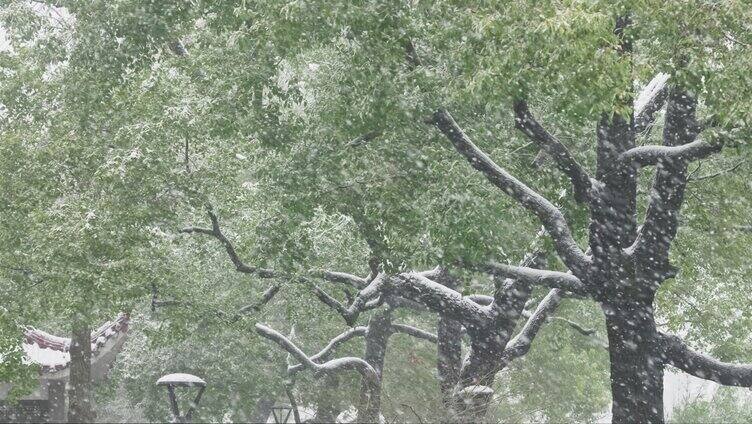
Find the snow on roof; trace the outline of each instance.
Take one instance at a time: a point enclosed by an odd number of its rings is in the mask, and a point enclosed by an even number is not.
[[[26,360],[41,366],[43,372],[49,373],[59,371],[67,367],[70,362],[70,349],[71,339],[53,335],[35,328],[28,328],[25,332],[25,341],[22,346],[26,354]],[[106,322],[91,334],[91,343],[92,355],[96,356],[109,341],[127,332],[129,319],[128,315],[121,312],[115,320]]]
[[[26,357],[26,361],[44,366],[53,369],[65,367],[70,360],[70,356],[69,352],[47,348],[43,348],[36,344],[23,343],[23,347]]]
[[[203,387],[206,386],[206,382],[202,379],[194,375],[183,373],[172,373],[174,374],[169,374],[162,377],[157,381],[156,385],[171,385],[194,386],[199,386]]]

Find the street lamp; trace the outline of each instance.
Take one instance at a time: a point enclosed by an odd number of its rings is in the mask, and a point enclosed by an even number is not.
[[[272,407],[272,412],[275,423],[279,424],[280,423],[287,423],[293,409],[291,405],[287,404],[283,404],[281,405],[276,405]]]
[[[173,416],[173,422],[178,423],[191,423],[192,414],[200,399],[206,387],[206,382],[202,379],[194,375],[182,373],[175,373],[166,375],[160,378],[155,385],[160,386],[167,386],[171,409]],[[185,415],[181,416],[179,412],[177,400],[175,393],[175,387],[199,387],[198,392],[194,400],[190,405]]]

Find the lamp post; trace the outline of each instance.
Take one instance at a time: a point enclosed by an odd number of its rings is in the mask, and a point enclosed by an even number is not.
[[[173,422],[178,423],[191,423],[192,415],[206,387],[206,382],[202,379],[194,375],[182,373],[175,373],[166,375],[160,378],[157,382],[157,386],[166,386],[169,395],[170,405],[173,416]],[[175,387],[198,387],[198,392],[194,400],[190,405],[185,415],[180,415],[177,400],[175,393]]]

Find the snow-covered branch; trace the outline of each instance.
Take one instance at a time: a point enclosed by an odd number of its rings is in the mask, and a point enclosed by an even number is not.
[[[752,364],[737,364],[722,362],[714,358],[690,349],[679,337],[659,332],[659,338],[667,363],[694,376],[730,386],[752,387]]]
[[[505,276],[500,274],[494,274],[494,281],[495,289],[494,291],[492,307],[501,311],[502,315],[510,318],[517,317],[524,309],[532,292],[532,285],[529,280],[514,278],[505,278]],[[535,250],[528,254],[520,261],[519,266],[538,269],[545,267],[545,254],[540,250]],[[536,240],[545,233],[542,231],[536,236]]]
[[[433,269],[425,271],[419,272],[418,274],[424,277],[432,280],[436,280],[442,278],[446,273],[446,269],[440,266],[438,266]]]
[[[662,161],[689,161],[704,158],[721,150],[722,144],[717,142],[713,143],[703,140],[696,140],[687,144],[675,146],[649,145],[635,147],[621,154],[619,160],[622,164],[642,166],[655,165]]]
[[[281,347],[301,363],[304,367],[313,371],[315,375],[332,375],[347,371],[355,370],[361,375],[363,383],[367,388],[364,399],[358,409],[357,422],[377,422],[379,411],[378,393],[380,385],[380,377],[374,368],[361,358],[351,357],[338,358],[319,364],[315,362],[290,340],[280,333],[264,325],[257,323],[255,327],[258,334],[272,341]]]
[[[476,303],[479,305],[483,306],[487,306],[491,305],[494,301],[494,298],[491,296],[479,294],[472,294],[464,297],[467,299]]]
[[[485,270],[496,275],[520,280],[532,285],[540,285],[553,288],[557,288],[577,294],[582,295],[587,295],[587,289],[580,279],[571,274],[562,272],[515,266],[490,262],[484,265]]]
[[[540,329],[559,305],[563,296],[562,290],[558,289],[552,289],[539,304],[536,309],[531,315],[521,330],[507,345],[504,351],[502,362],[507,363],[514,359],[524,355],[528,352],[533,341]]]
[[[452,143],[457,151],[465,157],[473,167],[484,174],[488,180],[536,215],[552,238],[557,252],[568,268],[578,275],[588,266],[590,260],[579,247],[574,239],[564,216],[560,210],[548,200],[517,179],[499,166],[473,143],[446,110],[440,109],[433,116],[433,122],[438,128]]]
[[[575,159],[568,150],[566,146],[544,128],[535,118],[530,111],[525,101],[516,101],[513,106],[515,114],[515,126],[536,143],[539,148],[543,150],[553,158],[558,168],[569,177],[574,188],[575,199],[580,202],[586,202],[589,198],[591,186],[591,179],[586,171]]]
[[[318,363],[321,361],[326,359],[333,351],[335,349],[342,344],[356,337],[362,337],[366,335],[367,331],[367,327],[363,326],[357,326],[349,329],[335,337],[318,353],[310,357],[311,361]],[[293,365],[288,367],[288,373],[293,374],[305,369],[305,364],[300,363],[300,364]]]
[[[361,358],[351,357],[347,357],[339,358],[327,361],[321,364],[315,362],[290,340],[280,333],[258,322],[255,326],[257,332],[262,336],[276,343],[296,359],[305,367],[319,374],[335,373],[348,370],[356,370],[366,379],[377,383],[379,378],[373,367]]]
[[[655,119],[655,115],[663,106],[668,96],[668,90],[666,85],[670,75],[663,73],[658,73],[643,89],[638,96],[634,103],[634,133],[639,134],[646,133],[653,126]]]
[[[668,262],[668,251],[678,229],[679,212],[684,200],[684,193],[688,179],[687,170],[687,159],[691,157],[700,157],[704,154],[719,150],[722,146],[721,142],[712,144],[704,141],[697,140],[699,124],[696,119],[697,100],[687,92],[675,87],[670,94],[667,106],[663,138],[663,146],[651,146],[633,149],[644,149],[648,156],[659,159],[651,190],[644,221],[633,244],[628,248],[627,253],[641,260],[647,275],[654,275],[658,281],[672,276],[675,272]]]
[[[475,324],[488,321],[491,310],[465,298],[458,292],[425,277],[418,273],[411,272],[398,275],[390,279],[390,290],[398,295],[424,304],[429,310],[446,315],[463,323],[471,323]]]
[[[329,271],[325,270],[316,270],[311,272],[312,276],[323,279],[330,282],[346,284],[358,289],[362,289],[368,285],[368,280],[355,275],[342,272]]]

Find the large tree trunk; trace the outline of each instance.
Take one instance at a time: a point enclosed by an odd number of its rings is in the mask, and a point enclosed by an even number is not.
[[[68,421],[78,423],[85,423],[94,422],[95,418],[95,414],[92,401],[91,356],[91,330],[89,326],[82,322],[75,322],[71,338],[70,355],[71,360],[70,367]]]
[[[458,386],[462,364],[462,323],[452,318],[447,314],[439,312],[437,326],[437,372],[439,380],[439,386],[444,407],[450,418],[457,414],[457,406],[455,402],[455,392]],[[457,280],[447,273],[443,273],[436,281],[451,289],[457,289]]]
[[[663,423],[663,362],[655,350],[657,333],[651,303],[641,303],[604,304],[602,306],[606,319],[611,370],[612,406],[612,423]]]
[[[456,411],[456,406],[454,403],[454,393],[458,383],[459,379],[462,362],[462,340],[461,336],[462,326],[460,322],[452,319],[445,315],[439,315],[437,327],[437,369],[441,394],[443,404],[450,416],[454,415]]]
[[[374,368],[378,376],[378,380],[377,384],[363,379],[361,387],[360,400],[360,404],[358,410],[358,422],[370,421],[374,418],[378,422],[380,411],[380,406],[383,369],[389,337],[392,335],[391,322],[391,311],[387,309],[382,312],[377,313],[369,320],[368,331],[365,338],[365,353],[363,359]]]
[[[483,422],[487,413],[491,397],[482,392],[477,392],[468,393],[466,389],[481,386],[492,387],[496,374],[499,370],[499,363],[504,351],[508,338],[501,340],[501,336],[496,332],[485,329],[480,330],[468,328],[468,332],[471,338],[470,349],[463,363],[458,388],[462,390],[455,393],[455,404],[458,410],[456,421],[469,423],[478,422]]]

